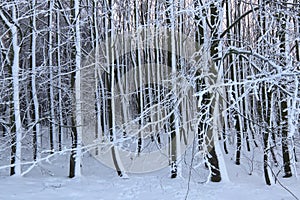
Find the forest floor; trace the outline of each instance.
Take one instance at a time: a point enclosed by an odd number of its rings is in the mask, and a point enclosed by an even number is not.
[[[21,178],[7,176],[8,170],[0,170],[0,200],[30,200],[34,199],[43,200],[77,200],[81,199],[92,200],[132,200],[136,199],[143,200],[170,200],[182,200],[186,199],[193,200],[233,200],[237,199],[248,200],[290,200],[300,198],[300,180],[295,176],[288,179],[284,179],[279,176],[278,182],[266,187],[262,172],[249,174],[249,170],[260,171],[255,168],[255,163],[251,166],[244,165],[236,166],[232,159],[232,155],[225,155],[227,169],[230,180],[229,182],[213,183],[206,181],[207,170],[204,166],[200,166],[198,174],[190,173],[184,165],[182,175],[175,179],[169,179],[169,169],[163,169],[159,171],[143,174],[128,174],[128,178],[119,178],[116,174],[114,170],[104,166],[87,154],[85,154],[82,169],[83,173],[82,177],[73,179],[68,178],[68,156],[64,155],[50,160],[37,167]]]

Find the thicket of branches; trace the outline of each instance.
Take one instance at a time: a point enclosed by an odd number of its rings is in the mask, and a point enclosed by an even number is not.
[[[235,164],[239,165],[246,160],[242,156],[261,150],[263,154],[261,159],[266,184],[271,185],[271,175],[275,172],[289,178],[296,172],[297,153],[299,149],[299,118],[300,26],[300,3],[296,0],[267,1],[261,0],[171,0],[163,1],[73,0],[69,1],[59,0],[18,0],[0,1],[0,6],[0,134],[0,145],[1,169],[10,169],[9,175],[23,175],[44,160],[63,152],[70,153],[70,177],[80,176],[81,157],[83,152],[92,151],[96,155],[102,145],[109,147],[118,176],[123,176],[126,170],[122,168],[115,144],[119,143],[132,149],[136,149],[136,156],[143,152],[151,142],[162,146],[169,143],[167,163],[171,166],[171,177],[176,178],[180,161],[180,146],[190,134],[196,137],[196,151],[204,151],[204,158],[210,171],[210,179],[217,182],[225,177],[221,151],[226,154],[234,154]],[[90,146],[83,143],[87,131],[92,131],[95,137]],[[140,30],[145,31],[140,35],[126,35]],[[32,156],[28,157],[27,149],[32,149]],[[126,75],[130,70],[135,76]],[[87,57],[89,66],[85,66]]]

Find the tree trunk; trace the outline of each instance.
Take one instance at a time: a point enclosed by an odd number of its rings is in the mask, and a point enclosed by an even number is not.
[[[54,4],[54,0],[50,0],[48,3],[49,10],[48,19],[48,26],[50,30],[49,29],[48,36],[48,57],[49,77],[49,93],[48,91],[49,97],[50,119],[49,135],[50,137],[50,149],[53,154],[56,149],[56,130],[55,119],[54,100],[54,89],[53,70],[54,66],[53,65],[53,32],[53,16]]]
[[[219,165],[218,156],[216,153],[215,142],[218,142],[218,135],[213,132],[214,127],[210,127],[206,130],[208,131],[207,136],[207,140],[208,146],[210,150],[209,153],[208,158],[207,158],[210,165],[211,173],[211,181],[214,182],[220,182],[221,180],[221,175]],[[215,3],[211,3],[210,8],[210,13],[211,11],[210,21],[212,25],[211,34],[211,41],[212,41],[210,49],[210,57],[213,59],[217,57],[218,56],[219,34],[220,19],[219,18],[219,11],[217,6]],[[213,68],[214,66],[218,66],[217,62],[212,61],[214,64],[209,68]],[[215,117],[213,110],[215,109],[210,109],[211,116]],[[216,69],[210,69],[209,70],[213,71]],[[220,102],[216,102],[217,104]]]
[[[173,88],[172,89],[174,94],[174,96],[170,98],[175,98],[171,101],[173,101],[172,105],[171,112],[173,112],[171,117],[170,118],[171,127],[170,134],[170,146],[171,168],[171,178],[176,178],[178,173],[178,171],[177,160],[180,154],[180,140],[179,119],[179,115],[177,105],[177,99],[176,76],[177,72],[176,55],[175,30],[175,5],[174,7],[175,2],[176,1],[172,0],[166,2],[166,6],[168,10],[166,13],[166,19],[168,26],[169,24],[170,30],[168,35],[167,46],[168,50],[167,61],[167,66],[172,68],[171,69],[172,83]]]
[[[36,0],[32,0],[32,7],[33,11],[32,20],[32,27],[31,48],[31,68],[32,72],[31,79],[31,83],[33,103],[33,119],[35,120],[35,124],[33,130],[33,150],[34,148],[33,154],[34,160],[38,160],[39,159],[41,155],[40,155],[42,139],[41,131],[40,130],[39,103],[37,95],[37,91],[36,86],[37,86],[36,79],[36,33]]]
[[[284,177],[287,178],[292,176],[292,173],[290,165],[290,157],[288,141],[288,137],[289,125],[288,120],[290,116],[289,117],[288,109],[289,111],[288,103],[288,99],[287,95],[283,92],[282,91],[281,98],[282,98],[281,105],[281,113],[282,119],[281,123],[283,127],[282,128],[282,137],[281,135],[282,143],[282,153],[283,157],[284,173],[285,173]],[[286,69],[287,65],[286,60],[285,54],[286,56],[286,25],[287,27],[286,18],[287,16],[283,13],[278,13],[277,19],[280,24],[280,25],[279,29],[277,33],[280,41],[279,49],[280,53],[280,61],[282,64],[282,68]],[[284,85],[284,88],[286,88],[286,85]],[[285,3],[284,6],[286,6]],[[287,1],[282,1],[285,2]]]
[[[56,57],[56,64],[58,68],[58,112],[59,119],[58,134],[58,150],[60,151],[62,150],[62,146],[64,134],[64,127],[63,129],[64,123],[63,107],[62,103],[63,99],[62,98],[62,81],[63,77],[61,75],[62,71],[61,60],[61,39],[60,20],[60,11],[56,11],[56,40],[57,44]]]
[[[72,54],[75,61],[75,72],[72,73],[72,87],[75,94],[75,111],[72,116],[72,123],[73,121],[72,130],[73,134],[72,141],[72,150],[70,158],[70,171],[69,176],[70,178],[77,177],[81,176],[82,142],[82,129],[81,96],[80,86],[81,84],[81,42],[80,19],[80,0],[72,0],[71,2],[72,14],[72,18],[74,26],[73,31],[74,29],[73,35],[74,41],[73,54]]]
[[[22,124],[21,120],[20,99],[20,88],[19,83],[20,85],[19,74],[19,59],[20,53],[19,38],[19,34],[17,26],[18,24],[17,13],[17,9],[15,4],[11,4],[12,14],[11,19],[13,23],[11,23],[9,19],[4,15],[0,8],[0,16],[5,23],[10,29],[12,40],[13,59],[11,68],[13,91],[13,98],[12,96],[13,104],[13,110],[12,108],[13,113],[12,122],[14,127],[13,129],[12,136],[11,157],[11,163],[12,165],[10,174],[12,175],[21,176],[21,152],[22,144],[21,146],[22,136]]]

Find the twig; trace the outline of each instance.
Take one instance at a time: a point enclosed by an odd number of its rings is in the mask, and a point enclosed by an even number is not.
[[[271,171],[271,172],[275,178],[275,181],[277,181],[281,187],[287,191],[289,193],[297,200],[299,200],[299,199],[294,193],[281,183],[279,179],[278,179],[276,174],[274,172],[270,166],[271,165],[268,165]]]

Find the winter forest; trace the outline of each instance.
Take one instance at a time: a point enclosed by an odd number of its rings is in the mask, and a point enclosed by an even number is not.
[[[240,196],[244,199],[299,199],[300,117],[300,4],[298,0],[135,0],[0,0],[0,192],[0,199],[21,199],[48,196],[40,199],[64,199],[68,194],[71,199],[80,199],[82,195],[89,199],[240,199],[238,194],[246,193],[250,196]],[[38,196],[31,196],[35,191],[34,187],[40,189]],[[233,187],[234,197],[228,189]],[[86,187],[90,192],[83,193]]]

